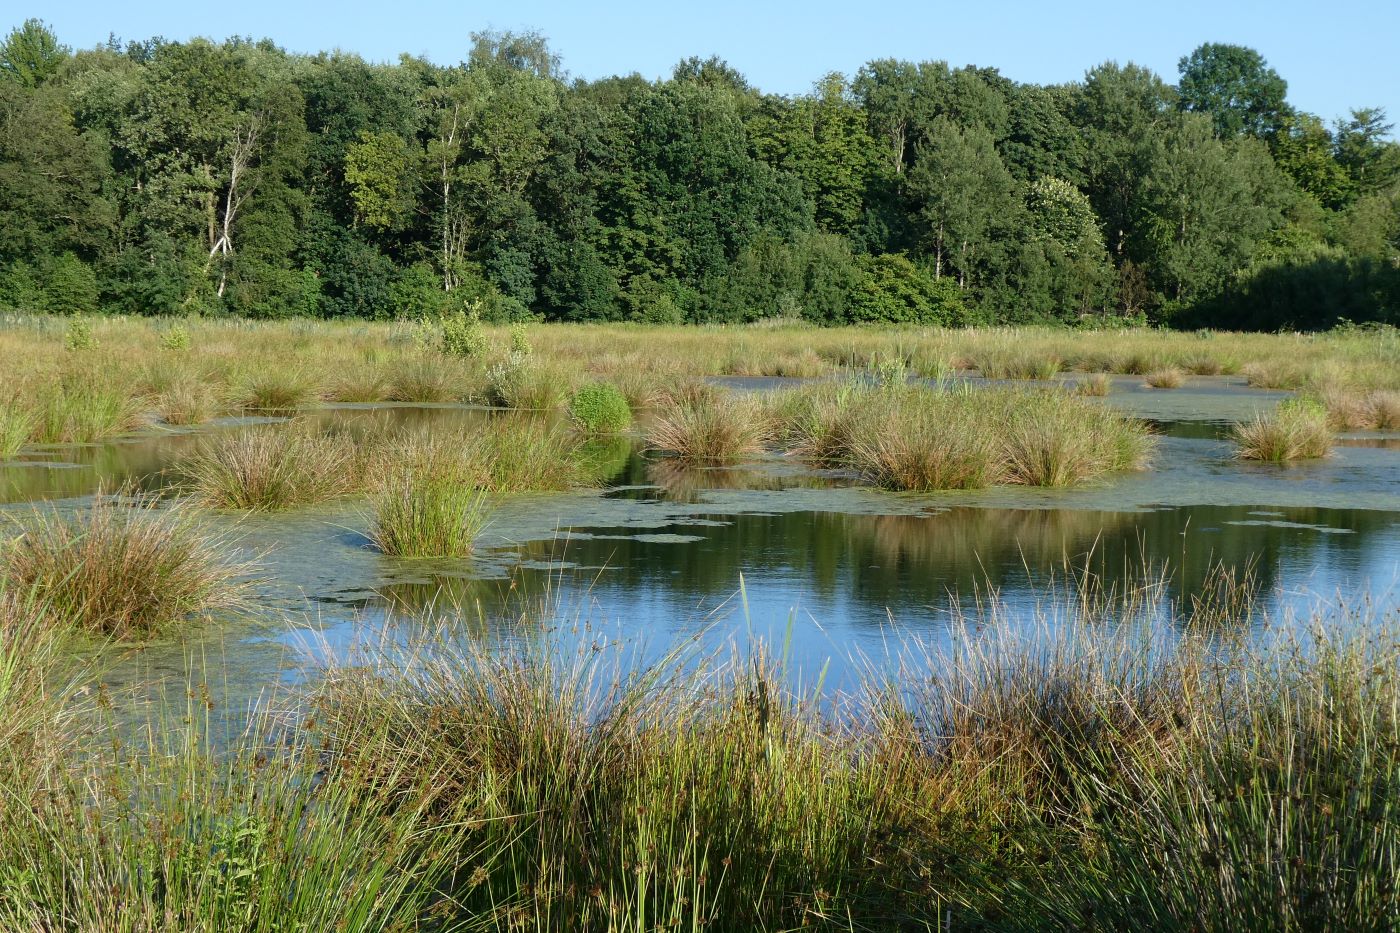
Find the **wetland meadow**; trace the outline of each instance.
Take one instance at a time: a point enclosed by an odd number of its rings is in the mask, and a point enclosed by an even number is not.
[[[689,930],[1396,929],[1400,911],[1400,340],[1395,329],[1353,327],[1315,335],[1044,328],[820,328],[791,323],[719,327],[312,322],[15,316],[0,323],[0,928],[18,930]]]

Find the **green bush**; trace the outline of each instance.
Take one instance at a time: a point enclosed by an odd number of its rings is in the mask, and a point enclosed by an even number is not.
[[[159,344],[162,349],[178,352],[188,350],[191,345],[191,337],[189,331],[183,324],[175,323],[159,335]]]
[[[481,325],[479,309],[474,306],[469,310],[457,312],[443,319],[442,325],[441,348],[445,354],[464,357],[478,357],[484,355],[488,348],[488,343]]]
[[[99,345],[89,320],[80,317],[70,322],[65,334],[65,347],[71,351],[78,351],[94,349]]]
[[[607,434],[621,432],[631,425],[633,418],[631,409],[625,397],[615,386],[609,383],[593,383],[582,387],[575,393],[569,404],[569,415],[574,424],[581,430],[589,434]]]

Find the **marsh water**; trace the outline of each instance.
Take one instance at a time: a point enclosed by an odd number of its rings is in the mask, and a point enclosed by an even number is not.
[[[499,503],[470,560],[405,561],[386,558],[369,546],[367,506],[357,499],[281,514],[213,517],[260,566],[258,597],[266,616],[204,626],[189,638],[133,649],[109,667],[110,683],[149,698],[205,680],[237,708],[272,685],[307,676],[327,654],[434,626],[494,648],[534,643],[563,652],[587,643],[622,645],[638,663],[683,645],[719,652],[763,641],[784,651],[791,676],[839,685],[915,644],[937,645],[970,609],[996,602],[1005,625],[1026,624],[1054,611],[1054,594],[1090,573],[1100,593],[1121,593],[1155,580],[1162,625],[1185,624],[1188,606],[1223,571],[1253,580],[1254,606],[1239,626],[1277,624],[1343,593],[1366,598],[1365,625],[1400,614],[1400,435],[1345,435],[1327,460],[1290,466],[1247,464],[1232,459],[1227,426],[1275,404],[1281,393],[1257,392],[1226,378],[1196,378],[1178,390],[1145,390],[1137,379],[1122,376],[1104,402],[1151,421],[1161,436],[1152,469],[1069,491],[1004,488],[963,493],[901,494],[866,488],[840,472],[818,471],[776,454],[730,468],[686,469],[624,437],[600,450],[611,475],[601,490],[513,497]],[[30,451],[0,468],[0,520],[35,508],[82,509],[95,490],[129,484],[154,491],[171,484],[171,465],[204,434],[248,423],[231,419],[195,430],[153,431],[99,445]],[[464,407],[364,405],[321,409],[309,416],[347,431],[372,423],[469,426],[493,413]],[[730,380],[738,389],[763,391],[776,380]]]

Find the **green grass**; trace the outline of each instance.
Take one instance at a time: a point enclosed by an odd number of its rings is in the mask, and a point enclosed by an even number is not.
[[[175,469],[186,492],[205,506],[227,510],[276,511],[316,503],[348,493],[357,486],[360,462],[348,437],[321,435],[302,425],[279,425],[222,433],[203,439],[192,454],[177,462]]]
[[[1280,403],[1272,414],[1256,416],[1253,420],[1235,425],[1233,433],[1237,446],[1237,456],[1241,459],[1278,463],[1303,459],[1315,459],[1327,456],[1332,445],[1332,434],[1328,422],[1327,410],[1320,404],[1309,400],[1296,399]]]
[[[56,624],[69,624],[90,633],[119,638],[145,637],[214,612],[243,608],[247,564],[229,558],[230,542],[208,535],[201,520],[185,506],[162,507],[156,500],[144,497],[126,498],[100,494],[82,511],[66,515],[36,509],[19,521],[19,536],[0,548],[0,580],[19,591],[33,594],[51,610]]]
[[[36,424],[36,418],[31,412],[15,403],[0,406],[0,460],[10,459],[17,455],[21,449],[29,443],[34,432]]]
[[[486,494],[481,488],[481,471],[454,445],[439,444],[419,447],[414,459],[393,464],[372,494],[373,520],[370,536],[381,552],[391,556],[417,558],[469,557],[488,514]]]

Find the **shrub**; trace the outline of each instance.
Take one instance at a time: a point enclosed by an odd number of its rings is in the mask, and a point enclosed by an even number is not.
[[[1333,442],[1326,409],[1312,400],[1294,399],[1281,403],[1271,415],[1258,415],[1251,421],[1235,425],[1233,434],[1238,447],[1237,456],[1242,459],[1277,463],[1301,459],[1313,459],[1327,456]]]
[[[593,383],[582,387],[575,392],[569,404],[569,414],[574,425],[587,434],[612,434],[626,430],[631,424],[633,419],[632,412],[627,400],[615,386],[609,383]]]
[[[490,347],[481,324],[479,308],[474,305],[469,311],[459,311],[443,318],[441,329],[441,350],[448,355],[474,358],[483,356]]]
[[[65,347],[71,351],[85,351],[95,349],[98,343],[90,320],[84,317],[77,317],[69,323],[65,335]]]
[[[162,508],[155,498],[140,497],[130,500],[99,494],[85,511],[69,516],[35,510],[21,525],[21,535],[0,553],[1,578],[10,585],[34,593],[61,617],[90,632],[122,638],[152,634],[191,617],[244,606],[242,578],[248,567],[228,560],[229,543],[206,535],[194,513],[182,506]]]
[[[231,510],[275,511],[318,502],[349,492],[357,478],[357,461],[353,447],[346,438],[314,434],[301,425],[241,430],[204,439],[193,454],[177,463],[176,470],[188,492],[204,505]]]
[[[162,349],[175,352],[182,352],[188,350],[191,345],[191,336],[187,328],[182,324],[174,323],[160,334],[158,342]]]
[[[530,356],[533,351],[528,336],[526,325],[522,322],[516,322],[511,324],[509,329],[510,353],[515,356],[526,357]]]
[[[951,278],[937,279],[902,255],[884,254],[861,260],[863,274],[860,282],[850,296],[847,307],[848,323],[894,323],[955,326],[970,323],[970,316],[963,302],[961,291]]]

